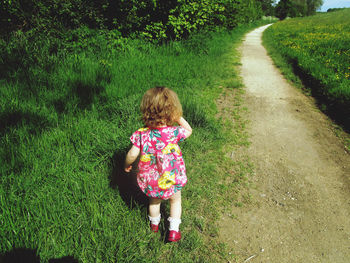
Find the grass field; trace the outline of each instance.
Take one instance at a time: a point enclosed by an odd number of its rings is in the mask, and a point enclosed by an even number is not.
[[[290,19],[275,24],[266,31],[264,35],[264,43],[277,64],[292,81],[297,81],[294,75],[298,76],[306,87],[310,89],[311,93],[320,100],[321,109],[325,110],[331,114],[334,118],[339,120],[345,128],[350,130],[350,24],[350,9],[345,9],[340,11],[315,15],[310,17]]]
[[[3,260],[18,256],[40,258],[42,262],[62,258],[76,259],[80,262],[210,262],[230,260],[233,256],[226,253],[224,244],[220,243],[214,223],[224,206],[234,201],[235,195],[231,195],[249,172],[249,164],[238,163],[225,156],[223,144],[234,147],[247,143],[243,131],[243,124],[238,121],[234,125],[218,120],[215,99],[227,88],[240,88],[240,81],[233,69],[239,58],[235,49],[244,33],[256,26],[252,24],[239,27],[230,32],[223,32],[200,34],[186,40],[159,46],[134,40],[123,44],[123,49],[116,51],[102,45],[97,51],[86,44],[83,52],[68,52],[62,57],[51,56],[46,68],[30,66],[30,61],[21,61],[23,68],[13,69],[2,73],[0,83],[0,119],[1,123],[0,156],[0,199],[1,207],[0,250]],[[135,176],[126,176],[121,170],[124,157],[129,147],[129,136],[142,125],[139,114],[139,103],[144,91],[156,85],[163,85],[173,88],[178,94],[184,109],[184,115],[194,129],[193,135],[182,146],[188,171],[189,182],[183,192],[183,222],[181,227],[184,238],[180,243],[168,244],[164,243],[166,226],[162,222],[160,236],[149,232],[146,201],[135,186]],[[163,206],[163,219],[168,215],[168,206]],[[37,48],[50,48],[44,45]]]

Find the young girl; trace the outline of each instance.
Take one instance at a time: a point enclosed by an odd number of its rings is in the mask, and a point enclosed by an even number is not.
[[[126,157],[125,164],[125,171],[130,172],[132,168],[132,164],[141,152],[138,168],[137,182],[140,188],[149,198],[149,217],[151,230],[158,233],[158,226],[161,218],[160,211],[160,205],[162,200],[170,199],[170,216],[168,220],[170,223],[168,241],[173,242],[178,242],[181,238],[181,233],[178,228],[181,222],[181,191],[187,181],[185,165],[178,143],[190,136],[192,132],[192,128],[182,116],[182,108],[179,100],[175,92],[165,87],[156,87],[147,91],[142,98],[141,106],[142,118],[145,124],[145,128],[141,128],[132,134],[130,139],[133,144]],[[180,126],[173,126],[174,122]]]

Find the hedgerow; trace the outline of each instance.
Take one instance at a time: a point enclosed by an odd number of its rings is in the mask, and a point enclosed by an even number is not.
[[[190,1],[184,0],[171,0],[167,1],[157,0],[147,0],[143,1],[133,0],[129,1],[119,0],[115,1],[109,0],[98,1],[94,0],[87,1],[79,0],[70,1],[50,0],[35,1],[31,0],[24,1],[2,0],[0,8],[1,21],[0,26],[2,33],[9,33],[18,30],[26,30],[34,28],[39,28],[46,32],[50,30],[74,29],[84,26],[96,29],[106,29],[119,30],[124,37],[132,35],[145,37],[159,40],[170,39],[178,39],[187,36],[192,33],[207,27],[221,27],[232,28],[241,23],[250,22],[259,19],[262,14],[261,4],[255,0],[194,0]]]

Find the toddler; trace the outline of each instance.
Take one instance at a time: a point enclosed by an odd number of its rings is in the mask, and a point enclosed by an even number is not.
[[[192,128],[182,116],[182,107],[178,98],[175,92],[165,87],[155,87],[147,91],[142,98],[141,107],[142,117],[145,127],[139,129],[133,133],[130,139],[133,144],[126,157],[125,164],[125,171],[130,172],[132,168],[132,164],[137,158],[141,154],[138,166],[138,170],[137,181],[140,188],[149,198],[149,217],[151,230],[158,233],[158,226],[161,218],[160,211],[160,205],[162,200],[170,199],[170,216],[168,220],[170,223],[168,241],[173,242],[178,242],[181,238],[181,233],[178,228],[181,222],[181,191],[187,181],[186,171],[184,162],[178,143],[190,136],[192,132]],[[180,126],[173,126],[175,122]]]

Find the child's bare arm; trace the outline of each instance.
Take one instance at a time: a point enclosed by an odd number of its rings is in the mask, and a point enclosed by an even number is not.
[[[185,134],[186,138],[190,136],[192,133],[192,129],[188,122],[182,117],[178,120],[178,123],[181,127],[185,129]]]
[[[137,158],[140,152],[140,148],[137,147],[133,145],[132,147],[127,154],[125,161],[124,169],[126,172],[130,172],[132,168],[132,164]]]

